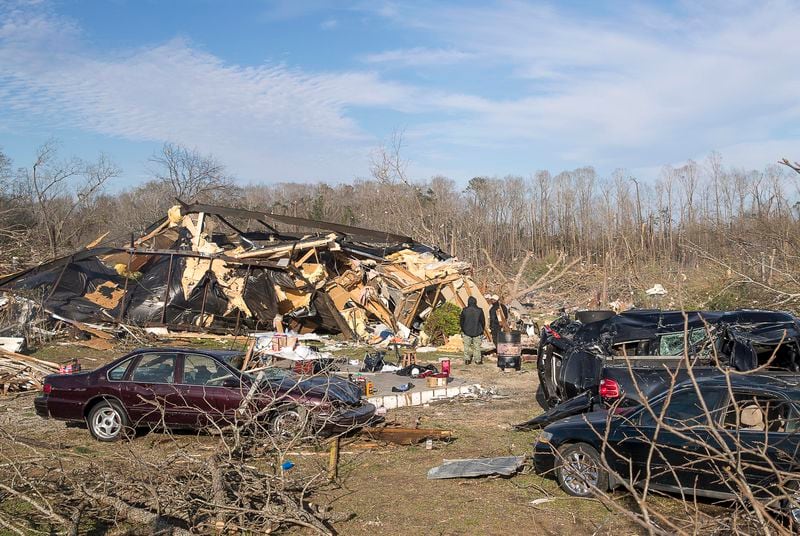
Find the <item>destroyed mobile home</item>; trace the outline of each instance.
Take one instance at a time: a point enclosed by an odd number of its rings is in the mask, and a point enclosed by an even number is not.
[[[113,330],[115,325],[130,325],[147,328],[222,333],[271,329],[277,324],[300,333],[340,333],[348,339],[367,339],[370,335],[369,324],[381,323],[389,331],[405,338],[420,331],[425,318],[439,303],[450,302],[462,307],[473,296],[488,316],[489,305],[470,277],[471,267],[437,249],[391,233],[305,219],[215,206],[182,204],[171,208],[167,216],[125,247],[91,247],[21,272],[0,278],[0,291],[13,297],[33,300],[55,319],[61,320],[97,336],[97,330]],[[274,225],[321,230],[327,233],[303,234],[280,231]]]
[[[744,310],[725,312],[701,311],[690,312],[651,310],[633,310],[615,315],[609,312],[598,320],[590,317],[584,322],[564,316],[543,329],[537,364],[542,396],[549,411],[519,426],[523,428],[535,428],[568,416],[591,410],[596,405],[633,405],[661,390],[672,381],[681,381],[690,377],[686,367],[691,365],[691,374],[696,377],[717,375],[726,370],[742,372],[757,370],[795,374],[800,372],[800,326],[797,318],[787,312]]]

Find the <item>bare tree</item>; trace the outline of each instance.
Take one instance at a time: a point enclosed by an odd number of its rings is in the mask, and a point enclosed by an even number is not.
[[[152,172],[154,179],[168,186],[173,197],[188,201],[210,199],[236,188],[232,178],[227,175],[224,165],[211,155],[204,155],[195,149],[190,149],[174,143],[165,143],[159,152],[151,157],[150,162],[153,166]]]
[[[65,160],[58,160],[58,143],[54,140],[49,140],[38,149],[32,167],[21,170],[21,179],[27,189],[39,227],[46,237],[49,254],[53,257],[57,256],[63,247],[76,245],[70,242],[81,234],[93,222],[88,216],[99,195],[108,181],[120,174],[119,168],[102,153],[94,163],[88,163],[76,157]]]

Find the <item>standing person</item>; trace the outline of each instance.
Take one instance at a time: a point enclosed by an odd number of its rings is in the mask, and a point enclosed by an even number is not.
[[[499,295],[491,295],[491,302],[492,304],[489,312],[490,322],[490,330],[495,348],[497,348],[500,332],[508,327],[508,307],[500,301]]]
[[[482,309],[478,307],[476,297],[469,297],[467,307],[462,310],[460,316],[460,326],[462,334],[464,346],[464,360],[466,365],[470,364],[473,360],[478,364],[482,364],[481,345],[482,337],[485,327],[485,317]]]

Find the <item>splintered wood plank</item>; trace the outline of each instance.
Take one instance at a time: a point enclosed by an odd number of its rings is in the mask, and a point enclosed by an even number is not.
[[[454,274],[442,278],[430,279],[404,287],[400,290],[404,295],[418,290],[422,290],[434,285],[441,285],[457,281],[463,277],[461,274]]]
[[[312,255],[316,256],[316,248],[312,248],[302,256],[299,260],[294,263],[297,268],[301,267]]]
[[[378,427],[364,427],[361,432],[368,437],[374,440],[383,441],[404,445],[409,445],[418,443],[428,439],[447,440],[455,439],[454,432],[450,430],[414,428],[390,427],[376,428]]]
[[[417,282],[422,282],[423,280],[409,271],[401,265],[397,264],[392,265],[392,267],[401,273],[412,281]]]
[[[410,309],[405,317],[404,325],[411,326],[411,323],[416,315],[421,301],[424,293],[425,292],[421,290],[417,293],[417,297],[412,308]]]

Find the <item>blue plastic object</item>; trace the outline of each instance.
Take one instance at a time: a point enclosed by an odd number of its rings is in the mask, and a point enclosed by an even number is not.
[[[284,471],[290,470],[291,469],[295,466],[294,462],[287,460],[281,466]]]

